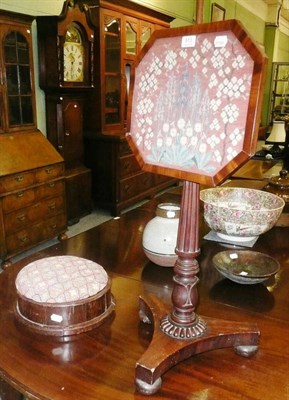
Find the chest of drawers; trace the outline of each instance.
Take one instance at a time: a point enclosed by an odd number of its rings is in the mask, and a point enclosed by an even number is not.
[[[166,177],[142,171],[125,138],[117,136],[85,136],[85,157],[87,166],[92,170],[92,195],[95,205],[105,208],[110,209],[112,215],[119,215],[122,210],[135,204],[140,201],[152,197],[162,190],[175,184],[176,180]]]
[[[0,158],[4,161],[0,162],[0,256],[3,261],[2,268],[7,267],[10,263],[10,258],[35,245],[57,236],[61,239],[66,238],[65,232],[67,225],[65,198],[64,164],[61,157],[41,133],[31,135],[25,132],[24,136],[18,133],[16,137],[4,135],[0,137]],[[20,155],[16,156],[17,151],[16,146]]]

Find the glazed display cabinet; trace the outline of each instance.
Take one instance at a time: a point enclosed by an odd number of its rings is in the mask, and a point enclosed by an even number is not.
[[[142,172],[126,141],[125,136],[128,111],[127,107],[133,73],[133,64],[137,56],[155,29],[169,28],[169,24],[173,18],[127,0],[95,1],[86,1],[89,7],[90,24],[94,29],[94,88],[90,94],[90,100],[85,112],[84,124],[85,164],[92,172],[92,195],[94,203],[98,206],[110,209],[113,215],[117,215],[125,208],[144,198],[152,196],[160,190],[172,185],[175,180]]]

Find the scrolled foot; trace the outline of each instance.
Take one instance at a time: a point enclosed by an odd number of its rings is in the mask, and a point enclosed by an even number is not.
[[[157,392],[161,387],[162,383],[162,379],[159,377],[154,383],[150,384],[139,379],[136,379],[135,384],[136,382],[136,387],[138,392],[144,395],[151,395]]]
[[[58,240],[61,241],[67,240],[68,238],[67,234],[65,232],[63,233],[62,233],[58,236]]]
[[[4,270],[11,266],[12,265],[12,261],[10,260],[6,260],[2,262],[1,267],[3,270]]]
[[[247,357],[249,357],[253,356],[258,350],[258,346],[256,345],[242,345],[234,347],[236,353],[241,356],[249,358]]]

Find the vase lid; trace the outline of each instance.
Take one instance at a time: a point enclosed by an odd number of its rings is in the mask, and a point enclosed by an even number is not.
[[[282,169],[279,173],[279,176],[272,177],[269,182],[269,183],[271,186],[275,186],[276,188],[285,190],[289,190],[289,179],[288,172],[286,169]]]

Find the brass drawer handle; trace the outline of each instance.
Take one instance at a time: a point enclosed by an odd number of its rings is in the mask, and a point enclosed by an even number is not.
[[[55,230],[57,227],[57,225],[55,224],[49,226],[51,227],[51,228]]]
[[[21,191],[22,192],[18,192],[16,196],[19,198],[23,197],[24,195],[25,194]]]
[[[51,210],[55,209],[56,207],[55,201],[54,203],[48,204],[48,208]]]
[[[26,216],[23,214],[18,216],[17,215],[17,220],[22,222],[26,220]]]
[[[28,236],[26,234],[25,236],[19,237],[19,240],[23,243],[24,243],[28,240]]]
[[[55,183],[53,182],[51,182],[47,185],[51,188],[55,187]]]
[[[46,168],[45,171],[47,174],[51,174],[51,173],[53,170],[53,168],[49,167],[51,168]]]
[[[19,175],[15,177],[15,180],[18,182],[24,181],[22,180],[24,179],[22,175]]]

